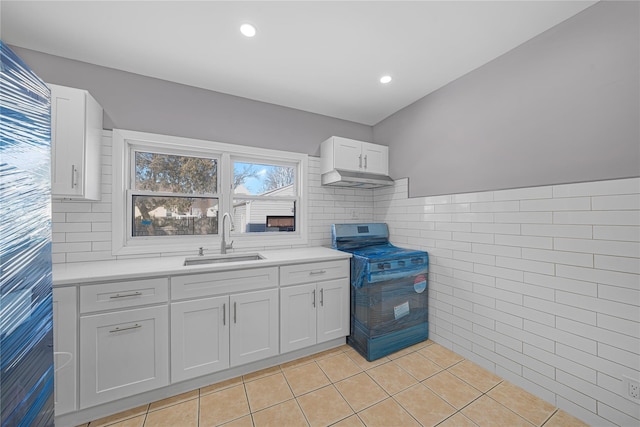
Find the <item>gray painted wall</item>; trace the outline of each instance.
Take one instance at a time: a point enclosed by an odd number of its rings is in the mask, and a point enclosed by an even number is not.
[[[640,176],[640,64],[640,2],[607,2],[597,4],[502,56],[403,109],[374,126],[374,141],[390,146],[390,171],[393,178],[409,177],[410,196],[446,194]]]
[[[318,155],[321,142],[330,136],[337,135],[368,141],[372,140],[372,126],[365,125],[338,119],[188,86],[50,55],[17,47],[10,47],[46,82],[89,90],[105,110],[104,125],[106,129],[118,128],[275,149]]]

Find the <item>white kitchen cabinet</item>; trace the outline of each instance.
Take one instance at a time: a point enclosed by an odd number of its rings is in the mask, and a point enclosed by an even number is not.
[[[317,343],[328,341],[337,338],[348,336],[350,333],[350,309],[349,280],[345,278],[330,281],[322,282],[317,285],[319,297],[319,305],[317,305]]]
[[[177,382],[229,368],[229,296],[206,298],[190,301],[171,303],[171,382]]]
[[[387,146],[380,145],[341,137],[333,136],[326,140],[321,145],[321,174],[329,172],[335,169],[359,172],[366,172],[375,174],[388,175],[389,152]]]
[[[99,200],[101,195],[101,138],[103,123],[103,109],[91,95],[85,90],[49,84],[51,91],[51,133],[52,165],[51,169],[52,181],[52,197],[79,200]]]
[[[164,386],[169,384],[169,333],[167,305],[164,305],[83,316],[80,320],[80,409],[86,408]]]
[[[278,325],[279,317],[278,289],[269,289],[259,291],[236,294],[230,296],[231,317],[230,322],[230,360],[231,366],[236,366],[277,355],[279,351],[279,329]]]
[[[283,353],[310,346],[316,343],[317,318],[316,311],[316,283],[307,284],[287,287],[282,288],[280,293],[281,303],[280,311],[281,321],[281,352]]]
[[[75,411],[77,408],[77,390],[76,386],[77,376],[77,314],[76,287],[53,288],[53,321],[54,381],[55,416]]]
[[[281,289],[280,296],[281,300],[280,313],[281,337],[280,346],[283,353],[307,347],[319,343],[349,335],[350,330],[349,311],[349,262],[345,260],[319,263],[300,264],[280,267]]]

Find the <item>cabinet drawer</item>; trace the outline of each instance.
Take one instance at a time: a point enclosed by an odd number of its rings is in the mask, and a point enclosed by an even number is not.
[[[171,284],[172,300],[175,300],[241,292],[256,290],[277,286],[278,284],[278,267],[270,267],[268,268],[262,268],[216,272],[172,277]]]
[[[96,311],[126,308],[148,304],[160,303],[168,301],[168,278],[156,278],[150,279],[126,281],[94,285],[80,286],[80,312],[84,313]]]
[[[339,260],[335,261],[289,265],[280,267],[281,281],[282,286],[328,280],[339,278],[349,277],[350,273],[349,268],[349,260]]]

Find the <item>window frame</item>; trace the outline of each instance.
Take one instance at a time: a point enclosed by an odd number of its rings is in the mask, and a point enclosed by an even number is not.
[[[197,252],[199,247],[203,247],[207,253],[219,253],[221,240],[221,224],[222,214],[218,215],[218,234],[201,236],[132,236],[131,212],[133,194],[147,193],[143,190],[134,190],[135,170],[135,163],[132,158],[134,150],[147,152],[211,158],[217,159],[217,193],[207,193],[203,195],[184,195],[194,197],[218,197],[219,212],[232,212],[233,198],[265,200],[265,196],[234,195],[232,187],[233,179],[233,161],[243,161],[264,164],[295,166],[295,196],[272,197],[279,200],[296,200],[296,230],[292,232],[251,232],[247,233],[229,232],[227,227],[227,240],[234,240],[234,249],[240,251],[252,249],[282,248],[308,244],[307,219],[308,215],[307,186],[308,155],[304,154],[195,139],[154,134],[118,129],[112,131],[112,254],[116,256],[157,254],[176,254],[186,252]]]

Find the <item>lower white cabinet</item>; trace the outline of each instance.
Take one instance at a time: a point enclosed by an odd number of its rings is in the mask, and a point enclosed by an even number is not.
[[[175,303],[171,303],[171,381],[176,382],[212,373],[229,367],[229,296],[223,296]]]
[[[349,335],[349,283],[347,278],[285,287],[281,288],[281,312],[281,352],[283,353],[307,347],[314,344]]]
[[[279,339],[278,314],[278,289],[269,289],[259,291],[230,295],[231,318],[230,323],[230,358],[231,366],[244,364],[277,355]]]
[[[84,316],[80,320],[80,409],[86,408],[164,386],[169,384],[169,349],[168,306],[158,306]]]
[[[263,290],[181,302],[171,303],[171,381],[176,382],[208,374],[234,366],[240,365],[273,356],[278,354],[279,331],[278,326],[278,289],[273,289]]]
[[[53,313],[54,383],[55,415],[57,416],[77,410],[77,393],[76,384],[77,378],[78,354],[76,346],[77,328],[77,310],[76,297],[77,293],[75,287],[53,288]]]

